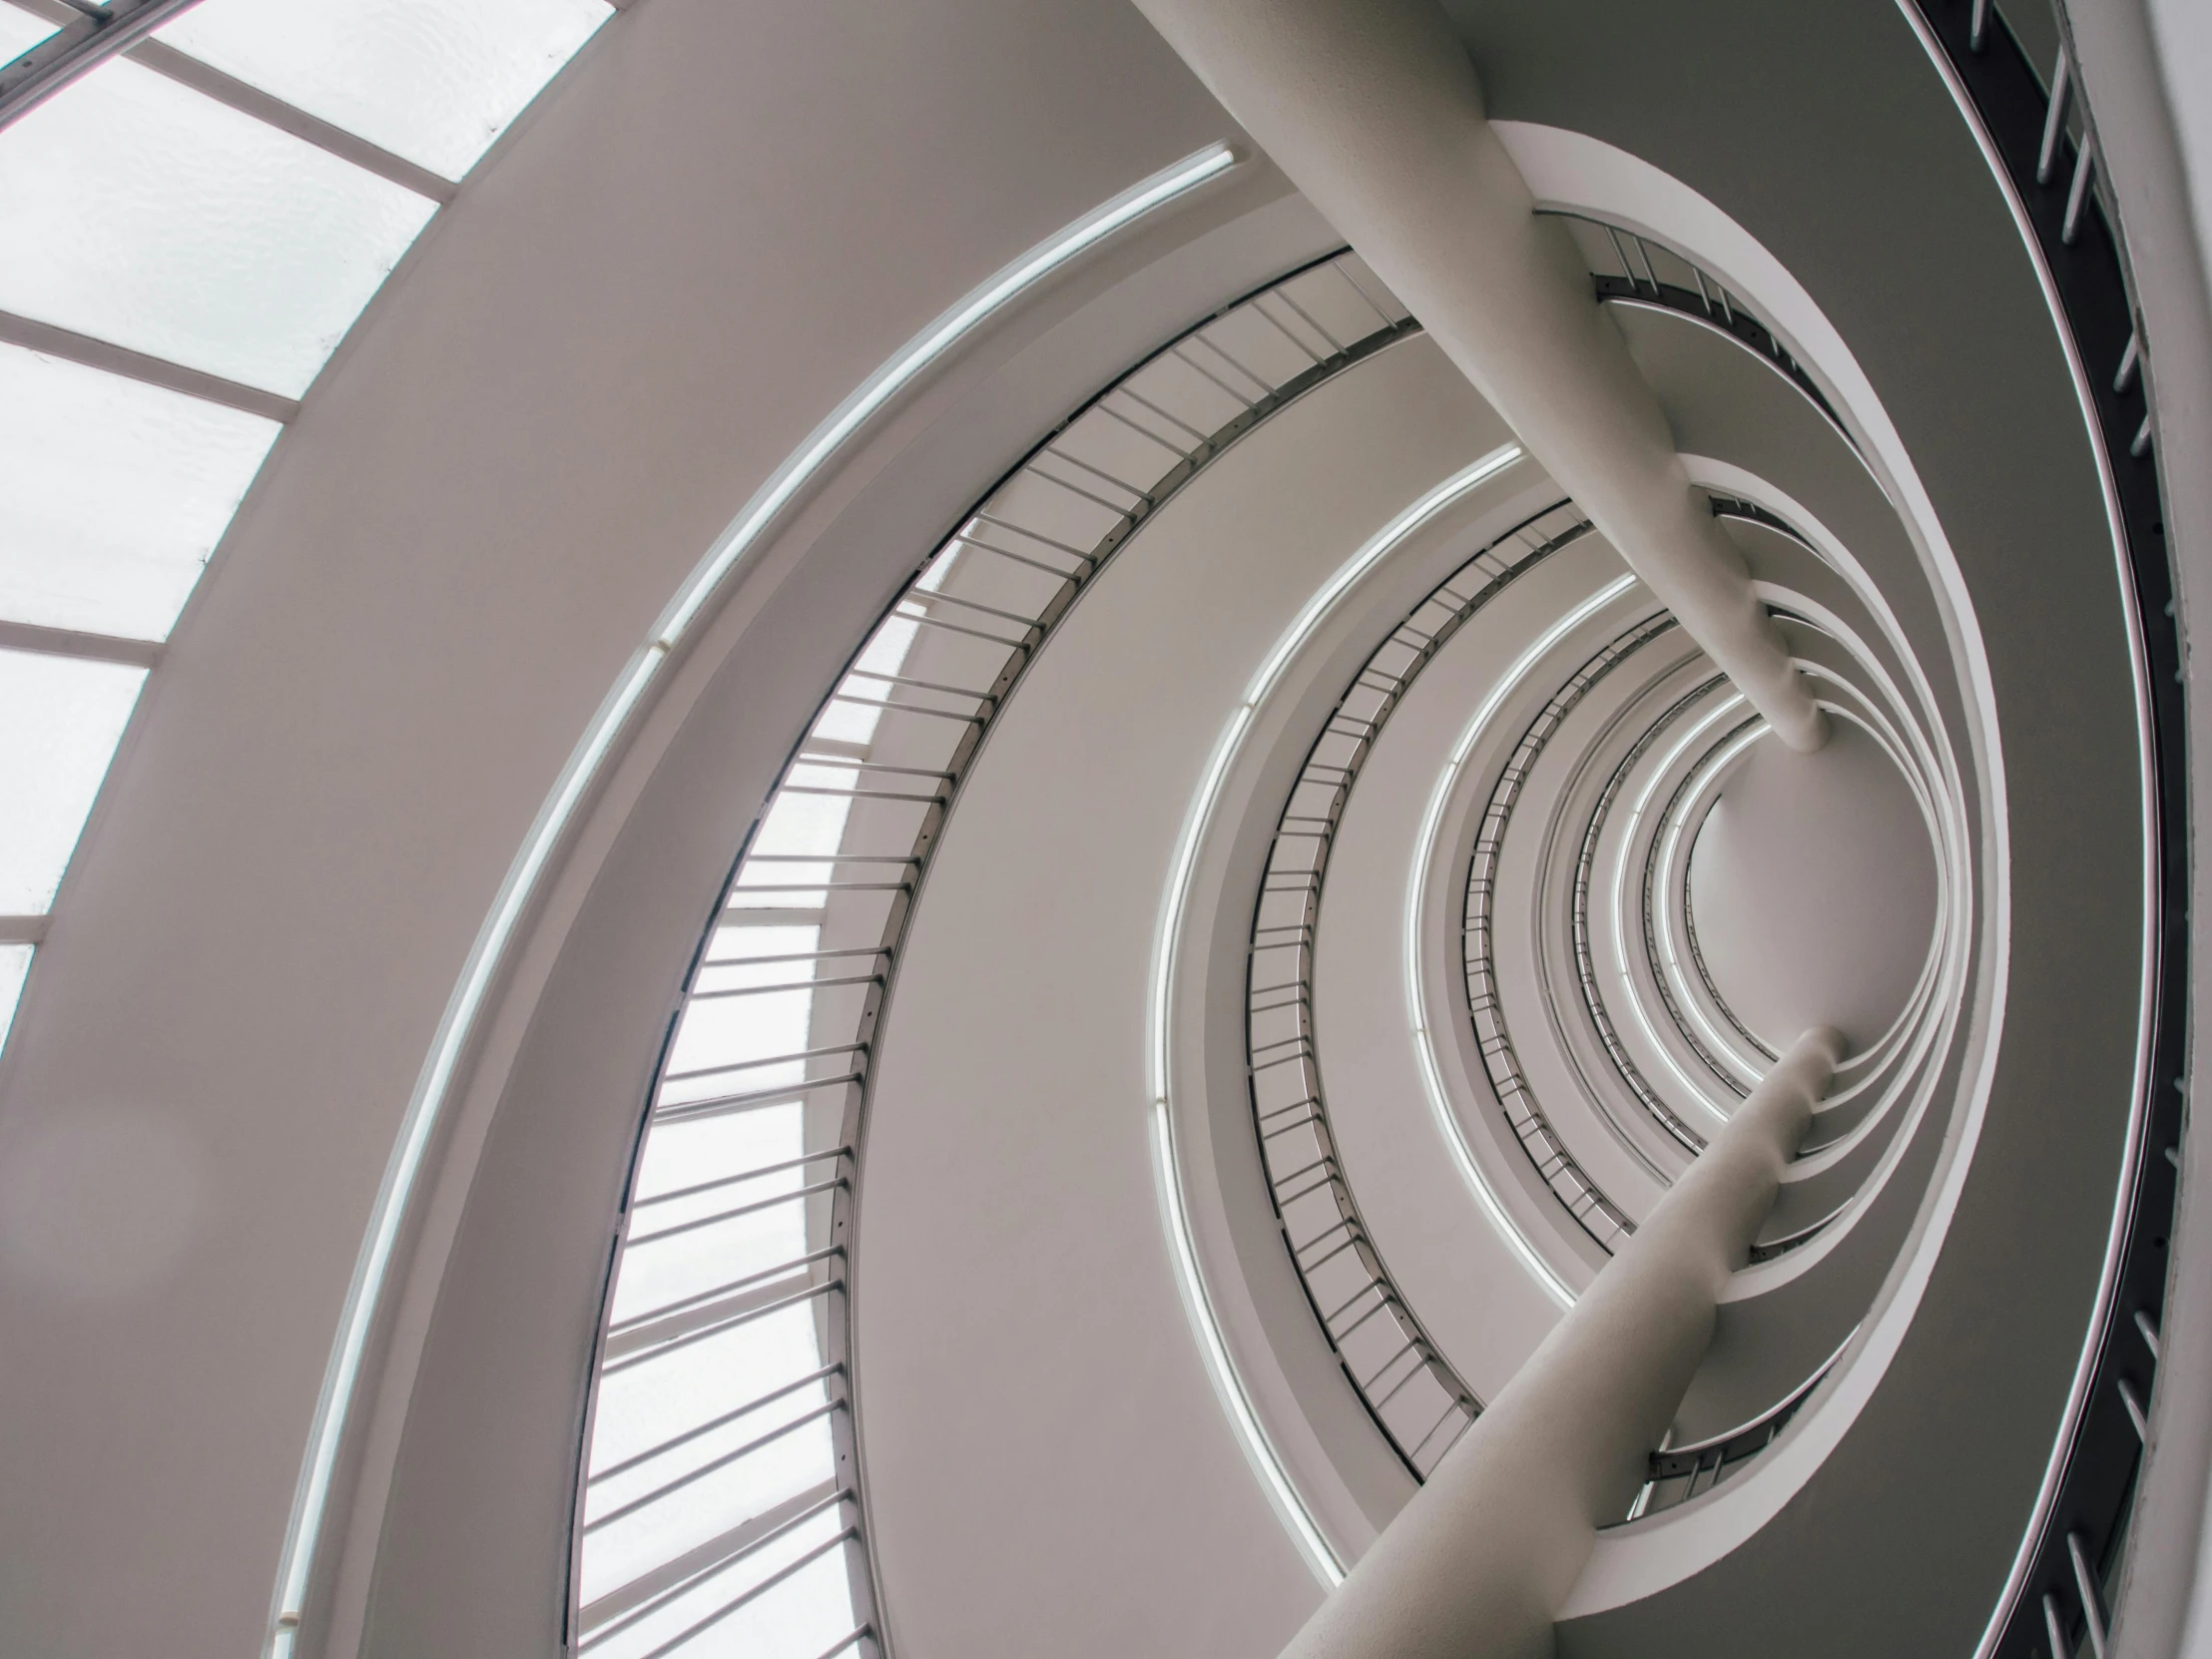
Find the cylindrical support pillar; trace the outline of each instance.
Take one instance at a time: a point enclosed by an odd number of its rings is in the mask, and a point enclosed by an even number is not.
[[[1693,491],[1658,401],[1595,299],[1590,278],[1562,226],[1534,215],[1530,189],[1486,120],[1472,64],[1433,0],[1136,0],[1140,8],[1220,100],[1393,290],[1689,633],[1792,749],[1811,753],[1826,741],[1826,721],[1754,590],[1743,558]]]
[[[1711,1340],[1719,1296],[1748,1251],[1844,1050],[1841,1034],[1823,1026],[1801,1036],[1686,1172],[1289,1646],[1283,1659],[1549,1659],[1554,1620],[1587,1560],[1599,1525],[1624,1515]]]

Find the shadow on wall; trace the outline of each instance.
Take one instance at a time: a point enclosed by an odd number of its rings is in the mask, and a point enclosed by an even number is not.
[[[1698,833],[1690,860],[1689,896],[1696,936],[1714,987],[1750,1030],[1778,1051],[1809,1025],[1838,1025],[1856,1053],[1873,1045],[1903,1010],[1927,958],[1936,921],[1936,863],[1927,824],[1905,779],[1876,739],[1851,722],[1836,721],[1833,742],[1816,756],[1798,755],[1770,735],[1748,749]]]

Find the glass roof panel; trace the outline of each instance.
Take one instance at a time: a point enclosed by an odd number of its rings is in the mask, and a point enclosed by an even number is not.
[[[58,26],[30,14],[11,4],[0,4],[0,65],[5,65],[20,57],[38,43],[57,32]]]
[[[127,61],[112,61],[0,132],[0,307],[286,395],[300,394],[436,207],[429,201]]]
[[[25,943],[0,944],[0,1045],[4,1045],[18,1004],[35,948]]]
[[[54,656],[0,651],[0,774],[9,784],[0,794],[0,913],[27,914],[48,910],[146,676],[143,668]]]
[[[548,81],[612,13],[603,0],[204,0],[160,32],[166,42],[330,123],[450,179],[460,178]]]
[[[0,618],[137,638],[164,639],[279,429],[273,421],[119,376],[0,344],[0,454],[8,457],[9,487],[0,493]]]

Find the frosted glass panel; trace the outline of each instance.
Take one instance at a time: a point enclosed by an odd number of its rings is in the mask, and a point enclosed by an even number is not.
[[[129,62],[113,60],[0,133],[0,306],[289,396],[300,393],[434,210],[434,204]]]
[[[356,135],[451,179],[459,178],[612,12],[602,0],[204,0],[160,32],[164,41]]]
[[[57,26],[39,19],[11,4],[0,4],[0,66],[20,57],[40,41],[57,32]]]
[[[50,905],[146,676],[138,667],[0,651],[0,913],[43,913]]]
[[[0,493],[0,618],[140,638],[163,639],[279,429],[273,421],[92,369],[0,344],[0,450],[9,484]]]
[[[19,1002],[25,978],[30,967],[34,946],[19,944],[0,944],[0,1046],[4,1044]]]

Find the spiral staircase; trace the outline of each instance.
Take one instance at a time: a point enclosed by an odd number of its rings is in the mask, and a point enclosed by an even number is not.
[[[2193,1653],[2212,1286],[2190,1226],[2191,769],[2183,622],[2202,581],[2197,256],[2149,223],[2173,172],[2145,136],[2142,34],[2028,1],[1554,9],[1466,0],[1442,8],[1548,248],[1658,409],[1699,522],[1748,605],[1721,630],[1522,403],[1534,381],[1485,380],[1388,239],[1356,227],[1208,58],[1207,0],[1145,6],[1225,110],[1133,9],[934,7],[929,18],[738,20],[684,0],[640,0],[583,51],[305,402],[176,643],[57,905],[0,1083],[34,1115],[136,1074],[186,1076],[211,1102],[196,1134],[230,1145],[354,1016],[334,1108],[239,1150],[207,1236],[126,1296],[14,1291],[29,1349],[1,1409],[50,1414],[49,1441],[5,1454],[29,1513],[134,1516],[13,1527],[7,1598],[26,1652],[117,1652],[170,1622],[178,1651],[309,1655],[1371,1654],[2142,1656]],[[306,734],[391,677],[337,844],[283,866],[289,908],[253,911],[267,850],[230,846],[206,780],[310,776],[294,732],[225,726],[321,625]],[[175,951],[203,900],[362,962],[174,991]],[[291,1012],[265,1073],[155,1019],[124,1063],[101,1034],[183,994]],[[635,306],[505,434],[489,419],[559,328],[602,313],[645,273],[684,273],[700,304]],[[284,577],[273,553],[342,519],[381,546],[447,518],[412,564]],[[1053,130],[1063,110],[981,103],[1096,81],[1064,148],[947,189],[970,142]],[[823,194],[874,158],[896,174],[871,213],[928,226],[912,271],[863,257],[883,228]],[[103,1449],[152,1353],[185,1450]],[[408,868],[408,943],[336,919],[367,877]],[[658,166],[745,209],[661,233]],[[58,1539],[101,1540],[152,1587],[106,1598]],[[1826,728],[1810,742],[1744,654],[1756,634]],[[371,438],[403,485],[366,502],[344,483]],[[269,834],[299,846],[330,804],[304,788]],[[614,376],[652,412],[586,431]],[[410,619],[438,568],[458,586],[430,634]],[[713,70],[746,53],[750,112]]]

